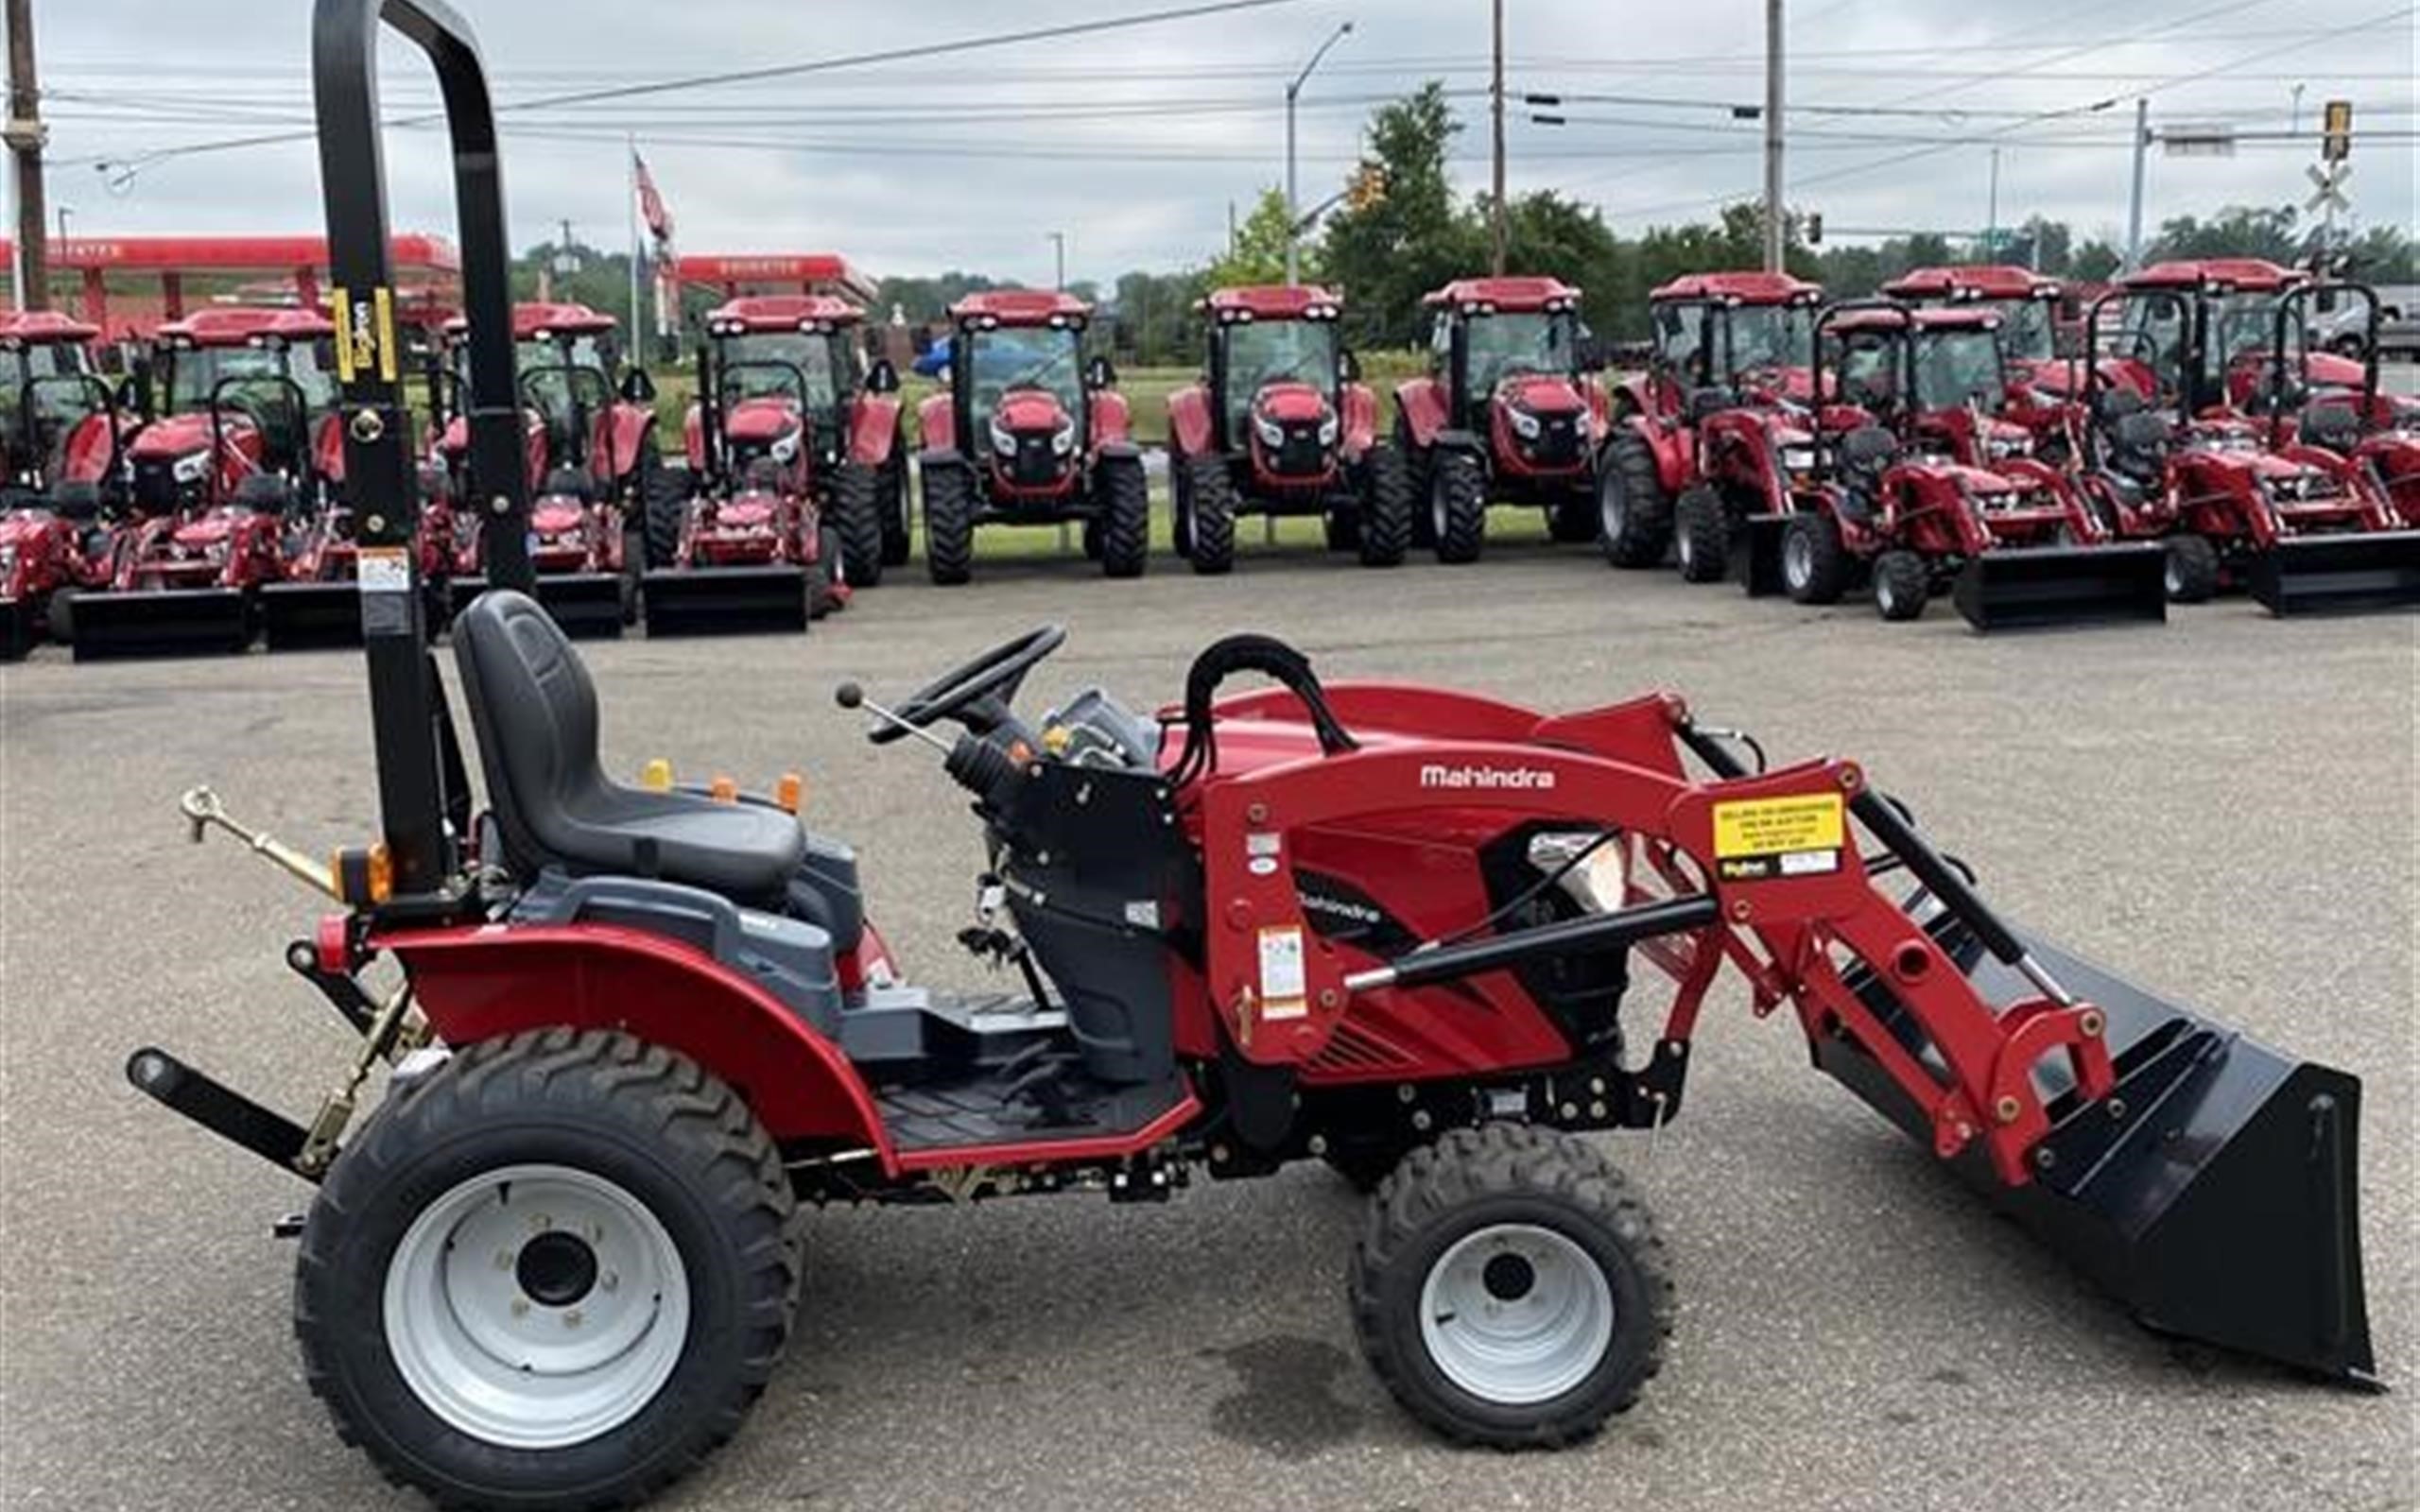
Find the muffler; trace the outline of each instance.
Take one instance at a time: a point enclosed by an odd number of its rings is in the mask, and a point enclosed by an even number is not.
[[[808,627],[807,573],[795,565],[673,569],[648,572],[643,580],[642,600],[647,632],[650,638],[688,635],[804,632]]]
[[[358,587],[351,581],[330,582],[295,582],[266,585],[261,592],[261,614],[265,642],[269,651],[359,646],[362,643]]]
[[[2251,559],[2245,574],[2246,586],[2253,597],[2274,615],[2363,611],[2420,607],[2420,530],[2301,537],[2285,540]]]
[[[81,593],[74,601],[71,628],[73,654],[78,662],[110,659],[236,654],[248,649],[253,637],[255,606],[250,594],[231,588]]]
[[[1992,550],[1971,558],[1958,574],[1951,595],[1958,611],[1976,630],[1988,631],[2126,623],[2166,623],[2165,549],[2157,542],[2128,542],[2091,546]]]
[[[2031,1073],[2053,1126],[2033,1149],[2031,1181],[2004,1185],[1977,1143],[1951,1163],[1962,1177],[2112,1295],[2150,1330],[2264,1357],[2356,1385],[2377,1386],[2360,1259],[2357,1172],[2360,1082],[2347,1073],[2294,1059],[2200,1014],[2169,1003],[2021,930],[2022,949],[2076,998],[2102,1010],[2118,1080],[2110,1097],[2081,1098],[2060,1057],[2046,1057]],[[1818,1040],[1817,1063],[1927,1146],[1935,1136],[1931,1120],[1856,1041],[1836,1031]],[[1986,952],[1969,926],[1945,910],[1926,926],[1982,995],[2001,1010],[2041,995],[2033,981]],[[1913,1056],[1942,1069],[1919,1024],[1875,974],[1860,969],[1847,979],[1861,1000]]]

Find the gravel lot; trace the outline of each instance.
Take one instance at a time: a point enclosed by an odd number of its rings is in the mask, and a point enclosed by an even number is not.
[[[2412,1396],[2357,1397],[2240,1362],[2184,1356],[2136,1330],[1806,1063],[1788,1017],[1757,1023],[1733,990],[1707,1015],[1686,1118],[1616,1150],[1647,1185],[1675,1249],[1683,1306],[1669,1365],[1637,1409],[1584,1451],[1514,1457],[1442,1449],[1400,1415],[1358,1362],[1340,1298],[1359,1202],[1322,1171],[1193,1191],[1160,1210],[1068,1197],[941,1211],[831,1212],[814,1221],[808,1286],[787,1366],[736,1443],[665,1505],[687,1508],[2398,1508],[2415,1503]],[[2275,623],[2242,600],[2179,611],[2168,627],[1982,641],[1941,605],[1919,626],[1884,626],[1862,605],[1816,613],[1603,568],[1590,553],[1525,545],[1472,567],[1376,573],[1252,545],[1232,579],[1194,580],[1163,558],[1141,583],[1103,583],[1076,560],[1005,563],[957,593],[902,579],[804,639],[609,644],[593,650],[613,767],[667,755],[686,775],[808,773],[812,821],[861,846],[877,918],[919,976],[975,985],[949,938],[968,905],[977,835],[926,749],[868,747],[828,696],[843,676],[891,695],[1008,633],[1054,618],[1074,633],[1029,699],[1099,681],[1143,703],[1173,696],[1191,651],[1224,630],[1266,628],[1309,649],[1324,675],[1416,678],[1565,707],[1668,685],[1785,755],[1853,753],[1972,862],[2008,912],[2259,1037],[2366,1077],[2364,1198],[2372,1327],[2388,1378],[2408,1383],[2415,1356],[2414,622],[2407,617]],[[268,1234],[304,1189],[143,1102],[119,1076],[128,1048],[159,1041],[284,1108],[304,1109],[339,1067],[346,1036],[278,959],[317,913],[310,897],[224,843],[188,849],[173,803],[183,785],[209,779],[235,813],[313,850],[367,834],[374,809],[359,663],[344,654],[77,668],[54,651],[0,677],[0,1502],[22,1508],[414,1506],[337,1443],[302,1384],[287,1326],[289,1246]]]

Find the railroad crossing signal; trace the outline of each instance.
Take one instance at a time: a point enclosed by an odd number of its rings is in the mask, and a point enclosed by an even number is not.
[[[2351,141],[2353,107],[2350,100],[2337,99],[2325,102],[2323,114],[2323,161],[2333,163],[2343,162],[2349,155]]]
[[[2310,212],[2332,214],[2349,209],[2349,202],[2342,192],[2343,183],[2350,178],[2352,170],[2349,163],[2332,161],[2324,165],[2314,164],[2307,167],[2306,174],[2317,190],[2307,202],[2306,208]]]

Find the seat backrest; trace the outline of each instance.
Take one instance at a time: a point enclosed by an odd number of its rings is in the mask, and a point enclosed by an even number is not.
[[[605,782],[598,760],[598,707],[593,684],[581,662],[554,620],[531,597],[510,590],[491,590],[457,615],[451,632],[493,810],[513,870],[526,875],[538,868],[558,849],[546,843],[547,815],[561,813],[574,794],[600,787]]]
[[[1868,425],[1850,431],[1839,443],[1839,460],[1844,469],[1857,472],[1876,472],[1885,467],[1896,457],[1899,448],[1898,438],[1887,428]]]
[[[2362,427],[2360,413],[2352,403],[2339,401],[2325,401],[2308,405],[2302,413],[2300,423],[2300,438],[2307,444],[2340,452],[2349,452],[2359,445]]]

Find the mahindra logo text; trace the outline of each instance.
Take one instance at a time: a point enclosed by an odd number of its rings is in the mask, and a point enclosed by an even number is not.
[[[1551,790],[1556,784],[1556,775],[1550,770],[1522,767],[1450,766],[1440,764],[1426,764],[1420,768],[1419,784],[1423,789],[1482,790],[1520,789]]]

